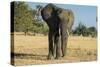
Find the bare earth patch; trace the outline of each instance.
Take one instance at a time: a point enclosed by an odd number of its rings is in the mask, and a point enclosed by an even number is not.
[[[17,65],[23,65],[38,64],[52,64],[57,63],[55,64],[60,63],[73,62],[88,61],[93,61],[97,59],[97,40],[96,38],[86,37],[70,36],[68,42],[67,56],[61,59],[57,60],[53,59],[51,60],[47,60],[48,50],[48,37],[46,36],[30,36],[18,35],[14,35],[14,44],[11,45],[14,47],[14,50],[10,51],[14,54],[14,57],[11,58],[14,59],[14,64]]]

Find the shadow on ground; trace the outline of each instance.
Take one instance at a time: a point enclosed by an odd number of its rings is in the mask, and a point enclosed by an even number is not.
[[[12,58],[16,59],[14,58],[19,59],[25,59],[38,60],[46,60],[47,59],[47,55],[43,55],[35,54],[21,53],[11,53],[11,58]]]

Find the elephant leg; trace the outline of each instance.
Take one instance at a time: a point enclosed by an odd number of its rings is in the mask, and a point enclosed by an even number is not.
[[[68,32],[66,29],[66,26],[65,29],[63,25],[61,28],[61,44],[62,56],[63,58],[66,54],[67,46],[67,42],[69,33]]]
[[[60,47],[61,49],[60,38],[60,37],[58,33],[55,35],[54,43],[55,41],[56,51],[56,55],[55,59],[59,59],[61,56],[61,52],[60,54],[61,50]]]
[[[52,52],[54,51],[53,48],[54,50],[53,45],[53,36],[52,31],[49,31],[48,40],[49,38],[49,50],[48,59],[51,59],[54,53]]]
[[[62,56],[63,58],[66,54],[66,50],[67,46],[68,35],[61,34],[63,35],[61,37],[62,43],[61,47],[62,51]]]
[[[62,43],[61,47],[62,51],[62,56],[63,58],[66,54],[67,46],[67,38],[69,37],[65,36],[62,36]]]

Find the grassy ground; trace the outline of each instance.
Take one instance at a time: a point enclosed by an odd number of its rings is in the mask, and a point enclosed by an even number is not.
[[[55,59],[49,60],[47,60],[48,48],[48,37],[46,36],[30,36],[18,35],[14,35],[14,46],[12,45],[14,47],[14,51],[10,51],[13,53],[14,53],[14,57],[11,58],[14,59],[15,65],[20,65],[35,64],[48,64],[59,63],[74,62],[89,61],[93,61],[97,59],[97,50],[96,52],[97,46],[97,39],[95,38],[87,37],[83,37],[73,36],[69,37],[68,44],[67,52],[67,56],[59,60],[53,60]]]

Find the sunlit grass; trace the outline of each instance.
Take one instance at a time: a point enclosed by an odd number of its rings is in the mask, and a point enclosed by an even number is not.
[[[45,64],[58,63],[73,62],[88,61],[93,61],[97,59],[97,42],[96,38],[87,37],[71,36],[69,37],[67,49],[67,56],[61,59],[57,60],[53,59],[54,60],[47,60],[48,50],[48,37],[46,36],[30,36],[18,35],[14,35],[14,52],[13,50],[10,52],[14,53],[14,58],[13,58],[15,62],[15,65],[19,65],[34,64]]]

